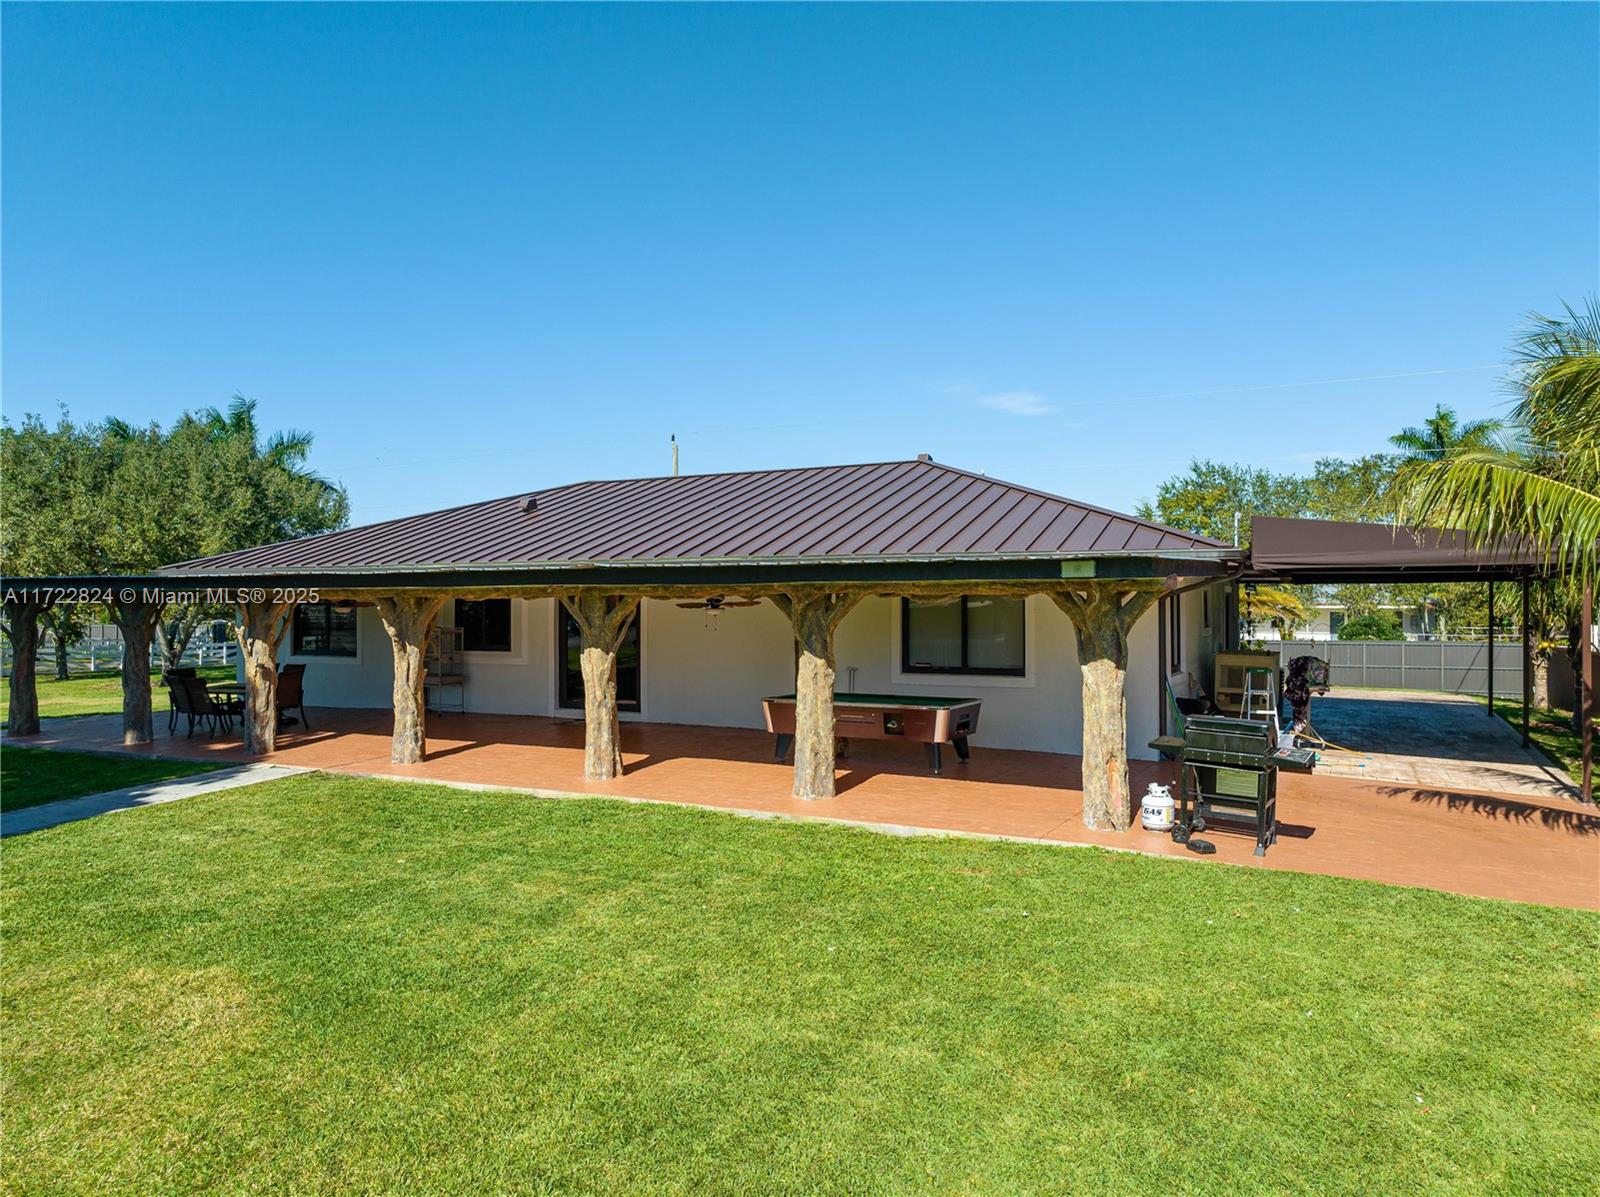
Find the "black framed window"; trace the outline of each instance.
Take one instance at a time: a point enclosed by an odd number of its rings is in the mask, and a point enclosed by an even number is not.
[[[300,604],[295,607],[292,625],[292,654],[303,656],[353,657],[357,656],[357,611],[352,607],[342,610],[329,603]]]
[[[967,596],[943,601],[902,600],[902,672],[912,673],[1022,676],[1025,672],[1025,602],[1022,598],[991,596]]]
[[[463,634],[463,650],[470,652],[511,652],[511,599],[461,600],[457,599],[455,605],[455,620]]]
[[[558,705],[564,709],[582,709],[584,705],[584,689],[581,668],[581,634],[576,622],[564,606],[558,606],[557,659]],[[620,710],[636,711],[640,709],[642,666],[642,645],[640,613],[635,613],[617,653],[617,703]]]

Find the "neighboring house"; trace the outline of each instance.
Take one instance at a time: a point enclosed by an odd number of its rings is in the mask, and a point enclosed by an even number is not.
[[[771,600],[735,606],[740,596],[768,594],[787,577],[808,576],[855,584],[880,578],[883,592],[864,599],[838,625],[835,644],[838,691],[974,697],[983,700],[977,745],[1078,753],[1082,744],[1082,680],[1073,624],[1044,594],[984,593],[987,578],[1015,588],[1014,578],[1101,577],[1118,568],[1140,577],[1183,575],[1201,588],[1170,599],[1133,627],[1129,643],[1127,744],[1130,754],[1148,758],[1160,711],[1158,640],[1166,643],[1169,667],[1209,680],[1211,659],[1235,621],[1226,567],[1240,555],[1232,546],[1038,491],[920,459],[883,464],[580,483],[182,564],[169,573],[282,577],[352,597],[295,608],[280,662],[305,664],[309,700],[320,706],[386,708],[393,692],[393,653],[383,620],[351,587],[417,587],[436,577],[438,590],[546,588],[546,594],[452,597],[439,615],[439,626],[460,629],[466,676],[461,701],[467,711],[582,718],[584,705],[575,619],[549,591],[577,585],[604,587],[608,572],[664,590],[644,600],[618,656],[617,697],[623,720],[751,728],[763,726],[761,699],[796,689],[796,643],[789,617]],[[971,594],[928,600],[914,594],[928,579],[973,578]],[[710,601],[666,588],[693,585],[704,594],[708,572],[727,577]],[[453,710],[459,696],[452,690],[441,701]]]
[[[1431,640],[1444,638],[1446,631],[1442,614],[1429,605],[1378,604],[1376,609],[1392,615],[1399,622],[1407,640]],[[1294,640],[1334,640],[1348,617],[1346,606],[1335,603],[1314,603],[1307,605],[1312,617],[1309,622],[1298,625],[1293,629],[1290,638]],[[1269,623],[1249,625],[1244,634],[1248,640],[1277,640],[1282,638],[1278,628]]]

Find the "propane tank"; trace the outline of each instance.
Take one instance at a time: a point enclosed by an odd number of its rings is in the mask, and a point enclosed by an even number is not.
[[[1160,832],[1170,831],[1175,821],[1175,803],[1169,786],[1151,782],[1142,800],[1141,807],[1141,822],[1144,829]]]

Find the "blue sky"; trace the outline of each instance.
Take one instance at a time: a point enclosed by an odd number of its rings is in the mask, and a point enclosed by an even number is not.
[[[1125,510],[1196,454],[1295,470],[1318,454],[1367,452],[1444,401],[1473,417],[1497,410],[1506,345],[1524,313],[1592,292],[1600,267],[1600,61],[1594,5],[947,7],[6,6],[3,15],[3,409],[9,418],[66,404],[77,418],[160,419],[243,392],[258,399],[267,425],[315,431],[314,465],[348,485],[359,523],[570,480],[666,472],[672,432],[691,471],[893,459],[930,451],[935,458]]]

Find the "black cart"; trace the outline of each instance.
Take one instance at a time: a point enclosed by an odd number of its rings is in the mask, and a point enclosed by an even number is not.
[[[1262,856],[1277,837],[1276,796],[1277,771],[1281,768],[1310,772],[1316,755],[1309,749],[1278,745],[1273,722],[1217,716],[1191,716],[1185,720],[1183,746],[1177,753],[1182,777],[1180,814],[1172,836],[1181,843],[1206,827],[1235,828],[1256,833],[1256,856]]]

